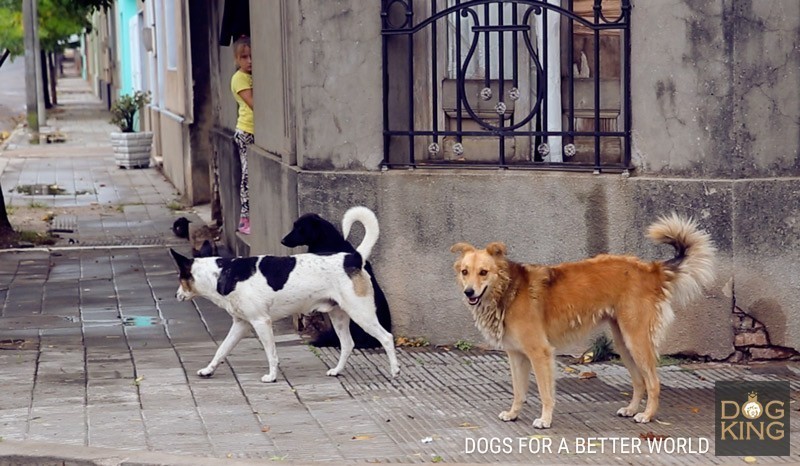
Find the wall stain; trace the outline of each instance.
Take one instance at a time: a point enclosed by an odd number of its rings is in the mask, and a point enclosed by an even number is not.
[[[579,200],[584,203],[584,220],[587,232],[586,239],[587,255],[592,256],[609,252],[609,245],[608,230],[609,226],[608,215],[608,206],[606,192],[602,185],[597,183],[588,194],[578,196]]]

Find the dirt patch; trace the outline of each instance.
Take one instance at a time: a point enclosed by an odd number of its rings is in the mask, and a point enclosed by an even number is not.
[[[15,206],[7,209],[10,222],[15,231],[11,232],[0,232],[0,249],[15,248],[26,248],[56,244],[59,238],[57,232],[54,236],[50,231],[52,224],[52,220],[57,216],[73,215],[79,218],[85,216],[107,216],[120,215],[119,206],[113,205],[96,205],[73,207],[63,207],[55,208],[37,205],[33,203],[29,206]]]
[[[44,245],[51,245],[55,243],[55,239],[47,232],[49,223],[51,217],[44,218],[48,215],[48,210],[38,207],[8,207],[7,211],[10,223],[14,229],[13,231],[0,231],[0,248],[4,249],[11,248],[19,248],[34,247]]]

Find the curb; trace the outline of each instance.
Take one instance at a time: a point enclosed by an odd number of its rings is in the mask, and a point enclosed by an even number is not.
[[[204,466],[220,465],[239,466],[265,464],[264,460],[257,461],[253,460],[181,455],[149,451],[119,450],[115,449],[23,441],[13,441],[5,440],[0,442],[0,466],[48,464],[68,464],[72,466],[155,466]],[[285,464],[304,465],[313,463],[303,463],[281,462]]]

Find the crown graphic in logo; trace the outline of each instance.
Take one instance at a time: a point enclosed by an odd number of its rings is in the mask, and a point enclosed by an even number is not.
[[[743,405],[742,410],[742,415],[748,419],[753,420],[759,418],[763,412],[763,407],[758,401],[757,396],[757,392],[753,391],[748,394],[748,401]]]

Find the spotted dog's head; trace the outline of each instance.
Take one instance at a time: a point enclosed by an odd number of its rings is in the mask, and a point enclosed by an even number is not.
[[[488,244],[485,249],[477,249],[468,243],[457,243],[451,247],[451,252],[462,253],[454,264],[458,282],[462,287],[468,306],[478,306],[485,296],[491,296],[493,287],[503,281],[503,277],[507,276],[507,270],[508,264],[505,258],[507,248],[500,241]]]
[[[181,255],[173,249],[169,249],[178,267],[179,271],[180,284],[176,293],[176,297],[178,301],[182,301],[189,300],[195,297],[197,293],[194,288],[194,279],[192,275],[192,268],[194,260]]]

